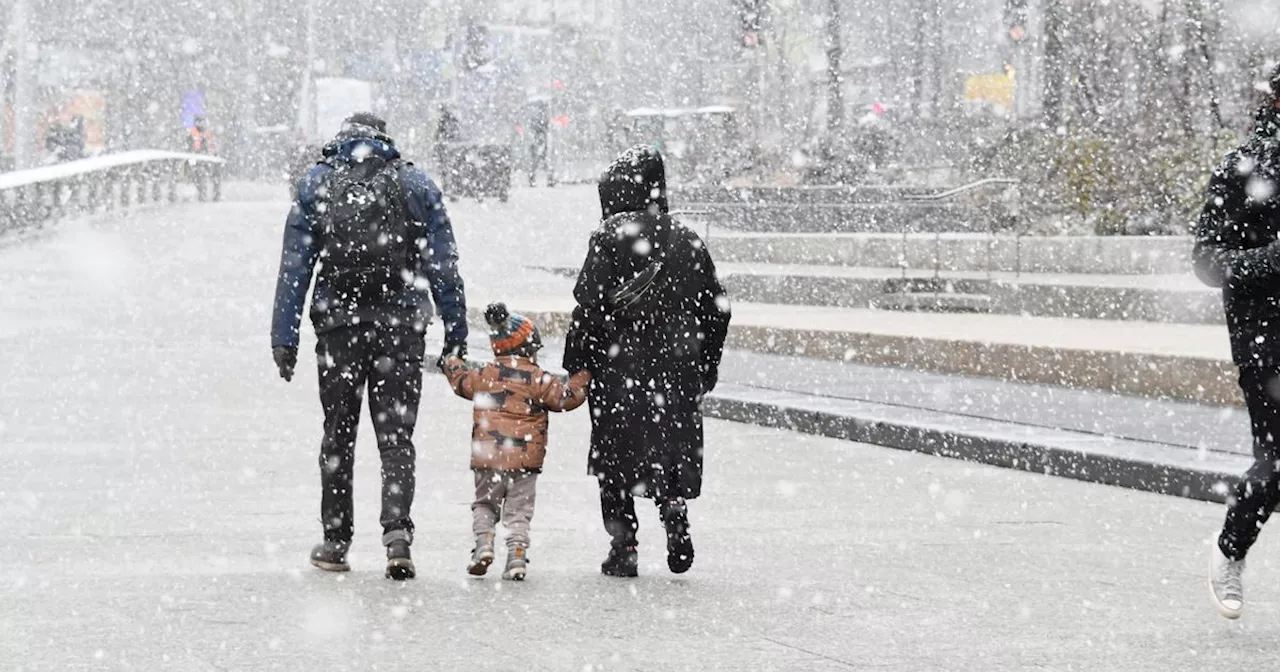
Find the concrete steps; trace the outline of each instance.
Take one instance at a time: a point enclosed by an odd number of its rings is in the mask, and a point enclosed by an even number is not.
[[[1129,275],[1185,274],[1191,271],[1190,237],[1115,236],[1066,236],[1044,237],[955,233],[932,234],[759,234],[726,232],[712,222],[708,244],[718,263],[748,263],[930,270],[953,272],[986,272]],[[698,224],[698,232],[706,230]]]
[[[1189,274],[1148,276],[989,273],[968,271],[945,271],[935,275],[932,271],[834,266],[729,263],[717,266],[728,292],[737,301],[754,303],[951,312],[986,312],[1008,315],[1220,325],[1224,320],[1219,291],[1205,287]],[[540,270],[565,278],[577,278],[577,267],[536,267]]]
[[[890,269],[825,266],[730,263],[718,267],[726,287],[736,300],[760,303],[892,309],[928,309],[932,305],[943,311],[959,305],[961,310],[1030,316],[1221,325],[1224,321],[1220,292],[1203,286],[1190,274],[1151,276],[1035,274],[956,272],[903,271]],[[903,294],[912,295],[901,300],[890,297]],[[931,295],[931,300],[919,299],[918,294]]]
[[[988,294],[968,294],[941,292],[898,292],[884,294],[872,300],[869,305],[870,308],[886,310],[925,312],[972,313],[985,313],[990,311],[992,300]]]
[[[1006,380],[1211,404],[1240,404],[1226,333],[1218,326],[955,313],[923,313],[826,307],[737,303],[727,346],[748,351]],[[568,327],[572,301],[511,300],[512,309],[527,314],[548,334],[563,333]]]

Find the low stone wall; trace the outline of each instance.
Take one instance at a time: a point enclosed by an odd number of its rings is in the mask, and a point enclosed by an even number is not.
[[[938,268],[945,271],[988,271],[1040,273],[1141,274],[1187,273],[1190,268],[1190,237],[1094,236],[1020,237],[975,234],[911,235],[863,234],[764,234],[750,235],[719,233],[713,225],[709,243],[716,259],[725,262],[755,262],[781,264],[830,265],[924,269]]]

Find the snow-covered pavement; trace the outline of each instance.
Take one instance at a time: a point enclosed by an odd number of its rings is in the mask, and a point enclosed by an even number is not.
[[[677,579],[666,572],[655,514],[642,515],[641,579],[621,582],[597,574],[606,545],[586,464],[586,412],[553,419],[551,448],[534,518],[531,578],[524,584],[469,580],[462,569],[469,550],[468,406],[429,375],[418,432],[417,581],[397,585],[383,579],[377,527],[377,458],[366,422],[359,449],[355,572],[339,578],[309,568],[305,554],[319,535],[317,465],[320,413],[308,340],[293,384],[276,378],[266,337],[285,203],[228,187],[228,202],[148,209],[66,225],[47,235],[0,246],[0,670],[671,670],[1266,669],[1280,634],[1279,537],[1266,533],[1250,559],[1247,614],[1239,624],[1222,621],[1207,604],[1204,540],[1221,519],[1217,506],[720,421],[708,422],[707,489],[691,510],[699,558],[692,572]],[[564,291],[564,280],[522,269],[544,257],[550,266],[579,261],[597,212],[589,187],[515,192],[511,204],[453,205],[473,306],[505,295]]]

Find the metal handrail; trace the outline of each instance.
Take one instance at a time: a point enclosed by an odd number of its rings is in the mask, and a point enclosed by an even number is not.
[[[993,185],[1001,185],[1007,187],[1016,187],[1022,184],[1020,180],[1012,178],[986,178],[936,194],[922,195],[906,195],[901,198],[905,201],[928,202],[942,201],[980,188]],[[934,233],[934,287],[936,293],[941,285],[941,231]],[[994,223],[989,223],[987,234],[986,267],[988,280],[992,278],[991,259],[995,236]],[[1015,256],[1016,274],[1020,276],[1021,266],[1021,230],[1015,226],[1016,251]],[[908,230],[903,230],[901,261],[904,282],[906,277],[907,267]]]
[[[128,207],[132,202],[162,201],[162,188],[167,185],[169,202],[177,201],[177,182],[181,179],[194,181],[202,201],[212,192],[213,200],[220,198],[223,159],[214,156],[158,150],[136,150],[110,154],[29,169],[0,173],[0,231],[42,226],[44,222],[57,219],[72,213],[92,211],[98,208]]]
[[[191,163],[205,163],[221,165],[225,163],[224,159],[214,156],[174,152],[162,150],[133,150],[27,169],[0,173],[0,190],[24,187],[43,182],[63,180],[109,170],[141,166],[157,162],[180,161]]]
[[[713,211],[700,209],[678,209],[669,211],[669,215],[673,217],[685,215],[691,215],[695,216],[713,214]],[[706,234],[705,238],[709,241],[711,234],[711,220],[707,219],[705,222]]]
[[[920,201],[935,201],[946,200],[958,195],[983,187],[996,184],[1009,186],[1021,184],[1020,180],[1012,178],[986,178],[978,181],[935,194],[919,195],[904,195],[901,200]]]

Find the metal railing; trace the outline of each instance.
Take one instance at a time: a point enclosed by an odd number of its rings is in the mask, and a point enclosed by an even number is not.
[[[959,195],[991,185],[1015,186],[1020,184],[1019,180],[1011,178],[987,178],[935,194],[908,194],[903,196],[901,200],[916,201],[938,201],[947,200]]]
[[[699,218],[713,214],[712,211],[704,209],[677,209],[669,212],[670,216],[678,218],[686,217],[695,225],[699,222]],[[705,227],[705,241],[709,241],[711,236],[711,227],[712,223],[709,217],[705,220],[701,220]]]
[[[185,181],[195,183],[198,198],[218,200],[221,196],[221,176],[224,160],[213,156],[154,150],[135,150],[23,170],[0,173],[0,232],[43,226],[47,222],[71,215],[147,202],[177,201],[177,183]]]
[[[902,197],[903,201],[924,202],[942,202],[986,187],[997,186],[1005,187],[1002,199],[1002,214],[987,213],[986,268],[986,278],[989,282],[993,277],[992,260],[997,228],[1012,228],[1015,236],[1015,276],[1020,276],[1021,266],[1021,240],[1023,232],[1019,224],[1021,220],[1020,194],[1018,188],[1021,183],[1018,179],[997,177],[983,179],[935,194],[907,195]],[[933,277],[931,282],[936,299],[943,286],[941,275],[942,256],[941,231],[934,231]],[[908,244],[910,232],[905,226],[902,235],[902,246],[900,255],[903,283],[906,287],[909,282],[907,277],[909,265]]]

